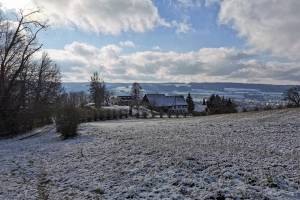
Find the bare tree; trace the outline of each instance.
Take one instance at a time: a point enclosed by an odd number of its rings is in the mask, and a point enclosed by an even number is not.
[[[15,132],[29,128],[33,125],[34,117],[37,117],[35,111],[42,113],[41,105],[44,109],[50,104],[55,103],[55,97],[57,97],[60,90],[60,73],[58,69],[48,56],[47,54],[43,54],[41,60],[37,61],[36,56],[37,52],[41,49],[42,45],[37,41],[37,37],[40,31],[46,29],[46,25],[38,20],[33,20],[33,16],[39,11],[35,11],[28,14],[21,12],[19,14],[14,22],[3,16],[0,19],[0,132],[8,133]]]
[[[139,113],[139,109],[142,96],[142,88],[139,83],[136,82],[132,84],[131,91],[132,102],[132,106],[136,107],[138,113]]]
[[[77,107],[82,107],[88,103],[88,99],[89,99],[88,95],[83,91],[79,92],[70,92],[69,95],[70,101],[73,102],[74,106]]]
[[[106,90],[104,81],[102,79],[96,71],[91,77],[90,86],[90,94],[91,100],[95,103],[95,107],[98,108],[100,108],[104,101],[105,93]]]
[[[106,105],[110,105],[111,101],[111,97],[113,96],[113,92],[110,91],[106,89],[104,95],[104,101]]]
[[[29,70],[30,63],[32,59],[33,55],[41,49],[42,45],[37,42],[37,36],[40,31],[46,28],[45,24],[43,24],[39,21],[31,20],[31,16],[35,14],[37,11],[25,15],[21,12],[17,20],[15,27],[13,23],[7,20],[2,20],[1,25],[1,30],[0,63],[0,106],[7,106],[7,104],[11,99],[14,93],[12,92],[19,88],[21,77],[25,78],[29,77],[26,75]]]
[[[300,86],[297,86],[293,87],[287,90],[288,91],[284,94],[285,100],[288,100],[290,104],[296,106],[296,107],[300,107]]]

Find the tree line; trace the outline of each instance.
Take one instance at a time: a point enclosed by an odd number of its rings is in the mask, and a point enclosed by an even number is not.
[[[0,12],[0,137],[12,136],[19,133],[23,133],[34,128],[55,122],[58,124],[58,130],[62,130],[63,123],[77,128],[80,119],[78,117],[78,108],[83,107],[90,101],[94,102],[96,108],[100,108],[103,103],[108,103],[111,93],[106,89],[105,84],[101,77],[95,72],[91,78],[90,87],[90,97],[84,92],[74,92],[68,93],[64,92],[61,82],[61,74],[57,65],[51,59],[48,54],[42,51],[43,44],[38,41],[38,36],[40,32],[47,29],[46,23],[34,19],[38,12],[36,11],[26,14],[20,11],[14,20]],[[92,114],[88,110],[83,113],[87,113],[89,119]]]

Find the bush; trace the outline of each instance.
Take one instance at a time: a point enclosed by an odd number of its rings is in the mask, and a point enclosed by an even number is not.
[[[93,121],[94,117],[93,111],[90,109],[86,109],[85,113],[86,115],[86,121],[89,122]]]
[[[98,115],[98,110],[97,109],[93,109],[92,111],[93,117],[93,121],[98,121],[99,120]]]
[[[204,112],[201,112],[193,111],[192,115],[195,116],[206,116],[207,114],[207,113],[203,111]]]
[[[267,110],[272,110],[272,107],[269,105],[267,105],[262,109]]]
[[[136,118],[139,118],[140,116],[139,112],[138,111],[135,115]]]
[[[106,110],[106,119],[109,120],[113,119],[113,115],[112,110]]]
[[[282,105],[278,105],[277,109],[283,109],[286,108]]]
[[[77,128],[80,121],[79,112],[79,110],[75,107],[71,105],[64,105],[59,111],[56,117],[56,126],[57,132],[61,133],[61,135],[63,139],[67,139],[73,137],[77,135]]]
[[[143,113],[143,118],[147,118],[148,114],[147,112],[143,112],[142,115]]]
[[[160,118],[163,118],[163,112],[161,111],[159,112]]]
[[[119,119],[122,119],[124,115],[123,111],[122,110],[118,110],[118,113]]]
[[[124,116],[126,117],[124,118],[128,118],[128,116],[129,114],[126,110]]]
[[[115,110],[112,110],[112,113],[113,119],[118,119],[119,118],[119,114],[117,110],[113,109]]]
[[[157,113],[153,111],[151,111],[151,117],[154,118],[155,118]]]
[[[102,119],[103,121],[105,117],[104,114],[104,110],[100,109],[98,109],[97,113],[98,119],[102,121]]]
[[[287,108],[296,108],[298,106],[293,105],[295,104],[288,103],[287,106]]]

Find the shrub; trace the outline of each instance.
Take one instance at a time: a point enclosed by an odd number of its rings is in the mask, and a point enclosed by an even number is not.
[[[94,114],[92,110],[90,109],[86,109],[85,111],[86,121],[89,122],[93,121],[94,117]]]
[[[125,118],[128,118],[129,113],[126,111],[125,112],[125,116],[124,114]]]
[[[194,116],[206,116],[207,114],[207,113],[203,111],[204,112],[199,112],[195,111],[191,114]]]
[[[155,118],[157,113],[153,111],[151,111],[151,117],[154,118]]]
[[[163,112],[161,110],[159,114],[161,119],[162,117],[163,119]]]
[[[61,133],[62,138],[65,139],[73,137],[77,135],[77,128],[80,121],[80,118],[78,109],[72,105],[63,105],[61,109],[59,111],[56,117],[56,126],[57,132]]]
[[[120,119],[122,119],[124,115],[124,114],[122,110],[118,110],[118,114]]]
[[[139,118],[140,116],[139,112],[138,111],[135,115],[136,118]]]
[[[109,120],[113,119],[113,115],[111,110],[106,110],[106,119]]]
[[[101,195],[105,193],[104,189],[98,188],[97,188],[93,191],[97,194],[100,194]]]
[[[98,112],[97,109],[93,109],[92,111],[93,117],[93,121],[98,121],[99,120],[98,116]]]
[[[272,110],[272,107],[270,105],[266,105],[264,108],[264,110]]]
[[[143,114],[142,112],[143,118],[147,118],[148,114],[147,112],[143,112]]]
[[[102,121],[102,119],[103,121],[105,117],[104,116],[104,110],[100,109],[98,109],[97,112],[98,119]]]
[[[256,106],[254,109],[254,111],[259,111],[260,110],[259,107]]]
[[[296,108],[298,106],[293,105],[295,104],[288,103],[287,106],[287,108]]]
[[[282,105],[278,105],[277,109],[283,109],[286,108]]]
[[[82,108],[78,108],[79,116],[80,123],[81,121],[82,123],[87,121],[87,110]]]
[[[115,110],[112,110],[112,115],[113,119],[118,119],[119,117],[117,110],[113,109]]]
[[[107,120],[107,110],[103,109],[101,111],[102,119],[103,121]]]

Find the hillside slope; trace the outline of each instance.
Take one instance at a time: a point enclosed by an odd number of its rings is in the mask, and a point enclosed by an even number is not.
[[[89,123],[80,126],[80,137],[62,142],[53,131],[23,140],[10,139],[0,141],[0,199],[36,199],[37,195],[48,194],[50,199],[163,199],[222,199],[226,198],[231,199],[300,199],[300,109],[296,109],[246,113],[182,119],[168,119],[142,120]]]

